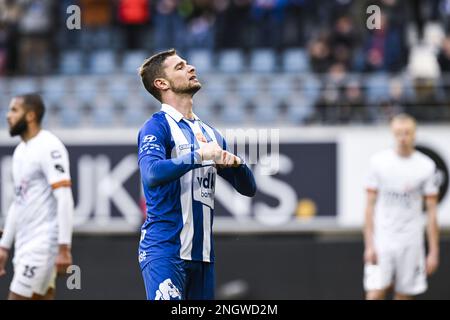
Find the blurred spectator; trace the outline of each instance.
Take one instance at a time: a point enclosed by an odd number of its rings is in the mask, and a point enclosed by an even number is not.
[[[450,37],[446,37],[443,41],[442,46],[439,52],[438,57],[438,61],[440,68],[442,72],[450,72]]]
[[[256,47],[272,47],[277,48],[281,45],[283,25],[285,18],[285,11],[288,1],[286,0],[254,0],[252,6],[251,17],[255,25],[254,32],[255,37],[254,41]]]
[[[344,83],[346,79],[347,74],[347,70],[346,67],[343,63],[337,62],[333,64],[332,64],[328,71],[327,83],[328,82],[332,82],[332,83],[340,88],[344,86]]]
[[[0,0],[0,24],[2,27],[3,57],[4,68],[7,73],[13,73],[18,70],[18,49],[19,41],[18,26],[19,20],[21,16],[21,7],[17,1],[11,0]]]
[[[218,41],[217,42],[216,48],[221,48],[229,46],[225,42],[228,37],[226,35],[226,31],[228,28],[228,24],[229,16],[227,13],[231,12],[232,0],[213,0],[213,4],[216,17],[216,26],[215,33],[216,31],[215,37]]]
[[[332,62],[332,55],[328,40],[327,34],[323,33],[316,39],[313,39],[310,44],[308,50],[309,48],[310,61],[313,71],[317,73],[325,73],[329,68]]]
[[[81,42],[82,49],[86,50],[110,48],[112,42],[111,38],[112,38],[111,29],[113,8],[111,0],[79,0],[81,8],[81,21],[82,25]]]
[[[22,3],[22,15],[19,21],[20,44],[19,45],[19,68],[22,73],[33,74],[45,74],[50,72],[51,65],[52,35],[54,28],[53,22],[54,18],[52,15],[54,2],[51,0],[24,0]]]
[[[312,27],[310,10],[309,5],[310,1],[306,0],[290,0],[287,7],[286,12],[286,17],[283,26],[282,43],[283,47],[295,47],[304,46],[306,39],[306,35],[312,32],[308,27]]]
[[[316,105],[315,120],[328,123],[365,122],[371,120],[385,120],[400,110],[411,111],[419,120],[440,118],[440,108],[450,104],[449,84],[440,85],[450,71],[450,35],[442,41],[438,50],[427,41],[422,43],[409,39],[408,46],[404,37],[411,25],[418,24],[420,30],[424,28],[427,39],[430,32],[430,21],[442,19],[436,29],[449,31],[450,19],[450,0],[430,0],[426,1],[390,0],[357,1],[353,0],[90,0],[0,0],[0,73],[13,74],[19,71],[28,74],[49,74],[54,50],[53,43],[58,41],[58,49],[63,52],[80,49],[86,51],[78,55],[83,63],[95,61],[92,50],[107,49],[114,58],[124,50],[131,49],[159,50],[174,47],[183,54],[185,49],[205,48],[212,51],[233,48],[247,51],[260,47],[275,47],[281,51],[295,46],[306,65],[299,87],[284,88],[286,95],[303,93],[310,106]],[[403,72],[413,80],[409,85],[396,78],[390,82],[383,94],[366,90],[388,82],[381,79],[369,84],[370,74],[359,83],[350,72],[379,72],[384,80],[393,79],[394,73]],[[382,14],[382,27],[378,30],[366,30],[367,4],[379,4]],[[82,28],[78,31],[65,28],[67,7],[72,4],[80,4]],[[284,64],[285,52],[277,52],[276,69]],[[320,75],[308,75],[309,69]],[[95,72],[91,67],[81,71]],[[324,83],[312,84],[318,78]],[[450,108],[446,114],[450,117]]]
[[[110,24],[112,20],[112,5],[110,0],[78,0],[80,1],[83,27],[93,28],[106,26]]]
[[[154,29],[154,45],[156,50],[159,50],[171,48],[176,48],[181,51],[183,50],[183,46],[185,33],[185,19],[178,13],[177,2],[176,0],[157,0],[156,5],[153,23]]]
[[[118,7],[118,13],[119,21],[125,29],[126,39],[127,45],[125,46],[129,49],[136,49],[142,46],[141,42],[142,38],[142,34],[145,30],[146,26],[150,20],[150,4],[149,0],[119,0]]]
[[[348,68],[350,67],[353,59],[353,52],[357,45],[358,41],[356,33],[354,27],[352,19],[348,15],[344,15],[337,19],[330,38],[330,44],[333,51],[333,57],[335,61],[342,63]]]
[[[186,48],[206,48],[211,50],[214,48],[215,38],[215,24],[216,18],[214,10],[215,8],[212,2],[208,0],[198,0],[194,2],[195,4],[195,10],[193,11],[191,16],[188,20],[186,31]]]
[[[395,115],[403,112],[408,103],[405,96],[403,85],[400,79],[394,78],[389,83],[389,97],[386,99],[382,99],[382,102],[380,104],[379,109],[375,109],[376,114],[373,116],[379,121],[389,121]]]
[[[438,61],[436,55],[436,50],[432,47],[428,45],[417,45],[413,47],[412,46],[408,60],[408,65],[406,69],[410,75],[414,78],[424,78],[437,79],[440,74],[440,69]]]
[[[400,79],[394,78],[389,82],[389,95],[388,104],[392,106],[398,114],[402,111],[402,106],[406,101],[407,103],[407,98],[404,91],[405,91],[404,88],[403,84]]]
[[[309,4],[308,8],[311,15],[314,20],[310,21],[317,27],[330,29],[334,20],[338,17],[349,13],[352,7],[358,1],[348,0],[334,0],[320,1],[308,0]]]
[[[388,17],[382,13],[381,16],[381,25],[380,29],[374,29],[367,37],[365,48],[366,66],[366,71],[382,71],[397,72],[403,67],[406,61],[404,40],[402,30],[395,26],[389,24]]]
[[[8,38],[8,33],[5,25],[0,21],[0,76],[2,76],[6,71],[7,46]]]
[[[360,123],[368,121],[368,116],[365,104],[363,93],[360,86],[359,82],[355,80],[351,80],[346,86],[342,98],[340,105],[339,116],[340,123],[360,122]]]
[[[70,6],[75,5],[80,7],[80,0],[59,0],[55,3],[57,3],[55,25],[56,23],[56,35],[55,40],[58,50],[69,50],[71,49],[76,50],[80,49],[80,38],[82,34],[85,30],[82,28],[81,30],[75,29],[67,29],[67,21],[68,17],[67,10]],[[83,11],[80,20],[81,23],[84,27],[83,15]]]
[[[408,10],[407,11],[406,3],[410,3],[411,0],[380,0],[375,3],[380,6],[382,12],[387,18],[389,22],[390,26],[401,29],[404,28],[406,23]],[[423,12],[424,14],[423,10],[426,6],[422,6],[420,9],[420,16]],[[411,3],[410,6],[414,6]],[[424,24],[421,21],[420,24]],[[425,1],[420,1],[423,2]]]
[[[432,0],[425,1],[421,0],[409,0],[411,1],[410,5],[412,8],[413,17],[412,21],[414,21],[417,28],[418,38],[420,41],[423,39],[425,26],[428,21],[432,20],[436,20],[437,16],[435,8],[438,6],[438,1]],[[393,0],[383,0],[386,2],[398,2]],[[403,10],[399,10],[399,14],[401,11],[406,12]]]
[[[216,30],[216,47],[221,48],[246,48],[252,43],[248,38],[251,33],[249,27],[248,18],[250,14],[252,0],[215,0],[214,2],[215,10],[217,15]]]
[[[346,68],[343,63],[335,63],[331,65],[325,78],[324,88],[319,99],[317,107],[318,107],[319,117],[322,121],[332,124],[338,123],[342,118],[348,118],[350,115],[350,110],[347,108],[342,108],[341,105],[344,93],[344,88],[347,75]],[[349,113],[347,115],[342,115],[341,111]]]
[[[427,105],[431,106],[439,104],[436,94],[436,82],[432,79],[418,78],[414,80],[415,98],[415,103],[419,105]]]
[[[205,14],[195,18],[190,21],[187,27],[187,47],[196,48],[202,48],[213,49],[214,45],[214,18],[209,14],[205,13]]]
[[[414,100],[410,101],[410,103],[406,105],[406,111],[415,117],[424,121],[431,121],[434,119],[435,121],[441,119],[439,114],[440,108],[438,107],[439,103],[436,93],[436,85],[435,80],[428,78],[415,78],[414,81]]]
[[[437,15],[440,19],[440,21],[443,26],[445,31],[448,32],[450,31],[450,0],[439,0],[438,3],[436,11],[437,11]]]
[[[321,96],[316,106],[316,114],[315,119],[322,123],[334,124],[338,123],[339,118],[338,109],[338,104],[341,97],[338,86],[332,82],[328,82],[324,87],[321,93]]]

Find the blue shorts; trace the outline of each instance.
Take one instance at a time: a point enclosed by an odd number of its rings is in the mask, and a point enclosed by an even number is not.
[[[147,297],[148,300],[213,300],[215,283],[214,264],[206,262],[183,260],[179,258],[160,258],[152,261],[147,264],[142,271]]]

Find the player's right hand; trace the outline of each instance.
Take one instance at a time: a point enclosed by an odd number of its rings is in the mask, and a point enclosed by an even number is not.
[[[7,260],[9,255],[9,251],[7,249],[0,247],[0,277],[6,274],[5,268]]]
[[[215,162],[217,163],[219,168],[223,168],[238,167],[241,163],[241,159],[233,154],[227,151],[223,151],[222,154],[222,160],[219,162]]]
[[[375,249],[371,247],[366,247],[364,253],[364,262],[368,264],[377,264],[377,255]]]
[[[223,150],[222,149],[217,143],[217,142],[212,141],[210,142],[205,144],[197,151],[201,154],[202,160],[207,160],[220,161],[222,158],[222,154]]]
[[[58,275],[62,275],[66,274],[67,269],[72,263],[72,256],[70,247],[67,245],[59,245],[59,250],[58,254],[56,258],[55,264]]]

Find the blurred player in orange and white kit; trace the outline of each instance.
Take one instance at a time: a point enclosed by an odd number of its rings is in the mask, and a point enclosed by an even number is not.
[[[13,155],[13,179],[15,190],[15,198],[7,214],[5,226],[0,243],[0,276],[5,275],[5,265],[13,242],[15,243],[14,268],[14,276],[10,286],[10,292],[8,298],[13,300],[32,299],[54,299],[54,294],[56,274],[65,272],[67,267],[72,264],[71,245],[74,206],[71,188],[68,153],[62,142],[54,134],[40,128],[45,109],[44,105],[40,96],[35,94],[28,94],[15,97],[11,101],[7,117],[11,136],[20,136],[22,141],[16,148]]]
[[[389,289],[393,288],[395,294],[394,299],[410,299],[414,296],[425,292],[427,288],[427,276],[436,271],[439,263],[439,233],[437,219],[437,199],[439,186],[435,164],[428,156],[414,149],[415,140],[416,122],[410,115],[401,114],[394,117],[391,123],[391,128],[396,141],[396,148],[384,150],[374,155],[371,160],[368,180],[366,184],[367,194],[366,217],[364,234],[365,244],[364,258],[365,262],[364,279],[364,286],[366,293],[366,299],[384,299]],[[428,242],[428,254],[425,253],[425,224]],[[427,220],[423,214],[423,203],[424,199],[427,213]]]

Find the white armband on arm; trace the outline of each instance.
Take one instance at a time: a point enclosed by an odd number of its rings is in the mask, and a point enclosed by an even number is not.
[[[54,195],[57,201],[57,209],[58,231],[58,244],[62,244],[71,245],[73,224],[74,204],[72,193],[70,187],[61,187],[53,190]]]
[[[15,211],[15,207],[14,202],[10,207],[7,214],[6,219],[5,227],[4,228],[2,237],[0,240],[0,247],[2,247],[9,250],[11,247],[15,237],[16,224],[17,216]]]

